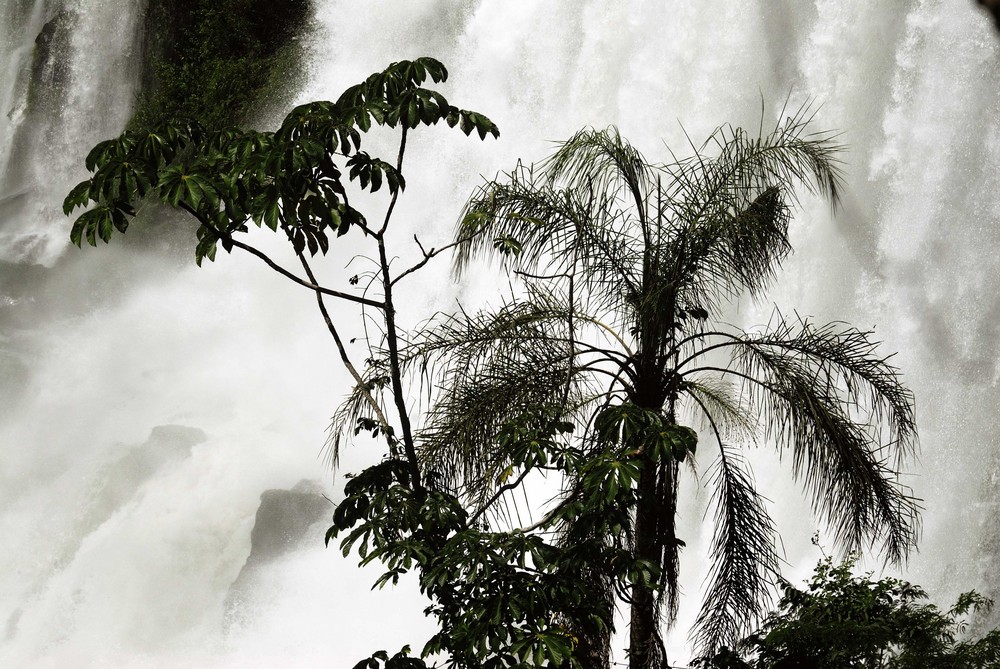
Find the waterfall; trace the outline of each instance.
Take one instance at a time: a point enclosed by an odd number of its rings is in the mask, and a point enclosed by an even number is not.
[[[94,1],[12,0],[5,3],[2,49],[7,70],[0,88],[3,115],[0,124],[0,180],[3,226],[0,230],[0,260],[52,264],[66,247],[60,201],[63,192],[80,180],[80,158],[97,142],[121,131],[130,114],[139,71],[138,46],[140,38],[137,21],[142,2],[122,3],[111,0]]]
[[[261,493],[312,478],[332,489],[319,454],[329,416],[349,384],[307,293],[285,284],[252,258],[226,254],[200,270],[165,224],[122,243],[79,251],[69,246],[60,199],[83,176],[83,156],[93,144],[120,131],[128,119],[138,77],[142,2],[115,0],[1,0],[0,13],[0,412],[0,666],[350,666],[374,650],[423,643],[431,630],[412,582],[387,591],[367,592],[377,573],[322,547],[322,532],[255,568],[253,583],[242,583]],[[791,232],[794,250],[767,302],[736,304],[732,317],[748,325],[766,322],[773,308],[874,329],[916,395],[922,454],[905,479],[926,507],[922,545],[904,572],[945,604],[960,590],[975,587],[995,597],[1000,534],[995,518],[1000,480],[1000,363],[1000,34],[972,0],[686,2],[567,0],[530,3],[314,0],[316,27],[298,101],[330,97],[393,60],[433,54],[451,70],[445,92],[455,104],[485,113],[502,128],[499,141],[478,142],[440,127],[414,133],[407,157],[407,188],[398,217],[407,227],[396,241],[403,250],[414,231],[432,247],[447,238],[463,201],[483,176],[541,158],[579,127],[614,125],[650,158],[665,160],[725,122],[750,128],[775,122],[782,109],[813,103],[816,129],[841,131],[848,193],[837,215],[804,192]],[[753,462],[759,489],[772,500],[792,581],[805,576],[820,555],[808,539],[817,528],[784,464],[762,453]],[[685,634],[696,612],[707,534],[702,519],[708,496],[682,481],[683,602],[678,629],[668,637],[673,660],[688,657]],[[493,294],[497,275],[485,270],[451,292],[421,288],[448,282],[447,261],[432,265],[399,301],[405,325]],[[338,247],[329,259],[328,281],[346,283],[353,247]],[[378,455],[361,447],[347,451],[343,468],[355,471]],[[242,596],[235,606],[229,588],[240,576]]]

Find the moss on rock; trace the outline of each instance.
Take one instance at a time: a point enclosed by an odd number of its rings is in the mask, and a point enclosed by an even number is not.
[[[283,104],[292,93],[289,74],[301,63],[302,52],[298,38],[307,31],[311,14],[311,0],[173,0],[148,3],[144,21],[144,63],[139,96],[130,127],[134,129],[148,128],[167,118],[180,117],[196,119],[210,129],[253,120],[262,105]]]

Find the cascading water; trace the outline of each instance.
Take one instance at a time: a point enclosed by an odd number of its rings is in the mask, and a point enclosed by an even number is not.
[[[0,260],[53,264],[66,247],[61,232],[59,193],[78,182],[80,158],[95,142],[120,132],[130,115],[139,71],[138,47],[141,39],[138,29],[142,3],[88,2],[81,0],[13,0],[5,4],[1,47],[6,70],[0,91],[3,114],[0,124],[0,177],[4,194],[0,206],[5,221],[0,234]]]
[[[0,446],[0,666],[349,666],[373,650],[421,643],[429,630],[419,598],[406,588],[369,594],[374,571],[361,572],[315,538],[262,564],[235,600],[229,590],[246,563],[259,496],[267,488],[290,488],[301,478],[329,480],[318,454],[328,416],[347,385],[308,296],[249,258],[227,255],[200,271],[162,229],[133,242],[81,252],[69,248],[60,197],[83,176],[82,157],[95,142],[118,133],[127,119],[134,90],[140,2],[3,0],[0,113]],[[678,150],[724,121],[750,128],[774,121],[783,103],[819,102],[816,128],[842,130],[849,195],[836,217],[807,196],[793,227],[795,250],[770,297],[784,310],[876,328],[916,393],[923,454],[907,481],[925,501],[924,541],[906,573],[944,599],[969,586],[993,593],[1000,527],[995,522],[1000,364],[1000,195],[1000,37],[974,3],[919,0],[886,3],[783,0],[672,2],[403,3],[318,0],[311,64],[299,99],[327,98],[394,59],[432,54],[450,66],[449,98],[488,115],[501,126],[501,140],[482,144],[436,128],[413,137],[399,244],[416,231],[430,245],[441,243],[478,178],[543,155],[582,125],[615,125],[649,157],[668,158],[661,141]],[[772,498],[794,580],[818,557],[807,541],[815,526],[783,466],[763,459],[754,466],[760,488]],[[696,607],[705,496],[692,495],[682,509],[686,605],[671,643],[674,661],[687,657],[684,635]],[[487,273],[448,294],[420,290],[447,281],[444,261],[410,285],[403,316],[411,325],[460,298],[472,302],[494,291],[495,274]],[[734,317],[748,324],[767,321],[771,304],[741,304]],[[347,281],[346,254],[333,256],[328,281]],[[372,454],[352,449],[343,466],[354,471]]]

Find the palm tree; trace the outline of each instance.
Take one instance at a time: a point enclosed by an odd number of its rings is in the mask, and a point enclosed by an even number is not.
[[[636,500],[627,534],[634,558],[656,566],[659,579],[616,594],[629,605],[629,666],[634,669],[666,667],[660,623],[673,623],[677,609],[679,548],[675,519],[681,461],[693,462],[696,435],[678,422],[698,425],[716,453],[708,481],[714,486],[715,524],[706,594],[693,636],[704,653],[735,641],[752,625],[768,600],[778,566],[773,525],[739,448],[768,444],[784,456],[841,548],[853,550],[875,542],[889,561],[904,559],[916,536],[917,506],[895,475],[916,444],[912,396],[867,333],[841,324],[821,325],[776,313],[768,327],[750,332],[718,321],[723,306],[741,294],[762,295],[790,250],[788,229],[796,187],[803,186],[836,204],[841,183],[836,143],[830,134],[807,134],[809,116],[804,108],[757,138],[729,126],[719,128],[692,157],[651,164],[613,128],[578,132],[538,166],[521,166],[482,186],[471,199],[457,231],[456,271],[460,275],[477,256],[501,257],[523,282],[524,292],[492,311],[446,317],[411,343],[403,358],[436,367],[439,392],[419,436],[422,459],[444,483],[476,503],[491,500],[517,470],[494,446],[501,427],[533,407],[557,405],[578,427],[576,439],[587,448],[600,449],[613,440],[631,447],[643,464],[633,490]],[[593,628],[580,633],[581,653],[607,666],[609,635]],[[609,608],[616,593],[597,570],[582,575],[607,592]],[[674,457],[653,458],[653,450],[665,434]],[[564,499],[573,499],[574,481],[565,481]]]

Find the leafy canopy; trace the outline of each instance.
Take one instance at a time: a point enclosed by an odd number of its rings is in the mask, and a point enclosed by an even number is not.
[[[227,252],[239,244],[238,236],[248,231],[248,222],[286,232],[297,253],[328,253],[331,236],[343,236],[355,225],[366,226],[365,216],[351,204],[344,181],[351,180],[370,193],[385,187],[394,195],[405,188],[405,180],[397,167],[362,150],[362,137],[373,125],[409,129],[444,121],[468,134],[499,136],[499,129],[483,115],[451,105],[440,93],[422,86],[426,81],[444,82],[448,72],[441,63],[429,57],[395,63],[345,91],[336,102],[317,101],[294,108],[275,132],[234,129],[207,131],[195,122],[171,121],[150,132],[129,132],[96,145],[86,158],[86,168],[94,174],[74,188],[64,201],[64,213],[94,205],[75,220],[71,233],[72,243],[96,245],[98,239],[108,243],[115,232],[125,233],[140,201],[150,198],[192,214],[200,223],[195,260],[214,260],[220,243]]]
[[[639,465],[637,455],[619,445],[593,457],[568,438],[574,426],[559,419],[557,406],[521,415],[503,427],[496,441],[497,450],[526,470],[557,472],[579,481],[582,498],[576,503],[563,505],[529,529],[492,531],[481,521],[490,503],[471,511],[457,496],[437,488],[431,476],[426,489],[414,490],[405,463],[390,459],[349,480],[326,540],[342,537],[340,544],[345,556],[356,549],[364,565],[379,560],[387,569],[375,584],[379,588],[412,570],[418,573],[421,591],[433,601],[424,613],[437,617],[441,630],[422,648],[422,657],[445,653],[445,667],[486,669],[548,666],[585,667],[575,653],[584,629],[607,629],[612,625],[611,612],[604,608],[602,598],[578,575],[593,564],[602,565],[617,590],[624,592],[637,583],[652,584],[658,577],[657,565],[636,558],[629,548],[628,519],[635,502],[633,491]],[[404,654],[394,659],[376,655],[357,667],[379,667],[378,660],[402,667],[424,667]],[[553,530],[570,525],[573,529],[563,542],[553,536]]]
[[[980,669],[1000,667],[1000,630],[994,630],[976,641],[967,636],[968,614],[988,612],[993,602],[973,591],[961,594],[953,607],[944,612],[930,602],[924,589],[897,578],[873,579],[871,573],[855,575],[857,554],[838,564],[826,557],[818,564],[804,591],[781,580],[782,595],[778,609],[769,616],[759,630],[745,639],[735,651],[727,648],[713,657],[695,662],[699,666],[720,669],[777,669],[783,667],[813,667],[817,669],[929,669],[959,667],[963,669]]]

